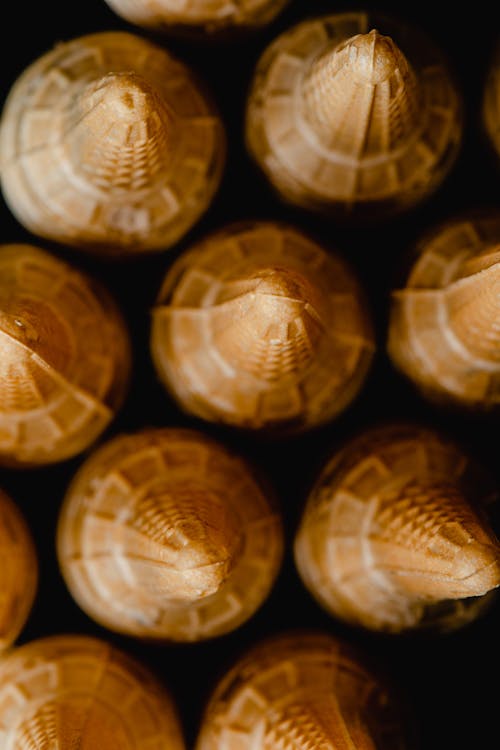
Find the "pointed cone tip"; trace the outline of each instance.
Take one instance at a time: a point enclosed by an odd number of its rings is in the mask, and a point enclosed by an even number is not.
[[[153,111],[158,109],[155,93],[145,79],[135,73],[123,72],[121,73],[110,73],[101,78],[98,83],[94,85],[91,94],[90,106],[97,106],[104,107],[122,122],[135,122],[147,119]]]
[[[305,287],[305,282],[302,276],[298,273],[286,268],[274,267],[257,274],[258,282],[256,287],[256,291],[263,294],[272,294],[292,298],[300,298],[304,295]]]
[[[165,558],[160,554],[159,562],[165,562],[164,578],[167,595],[194,600],[216,592],[228,577],[236,562],[240,551],[241,537],[236,521],[223,498],[215,497],[203,487],[179,486],[157,502],[154,516],[151,504],[147,504],[140,512],[139,529],[143,523],[146,536],[154,520],[153,537],[158,544],[163,545],[168,552]]]
[[[405,57],[390,37],[381,35],[377,30],[373,30],[366,34],[360,34],[353,37],[346,42],[345,46],[349,51],[349,60],[353,75],[360,80],[376,85],[388,80],[398,71],[405,72],[408,67]]]
[[[268,269],[255,275],[256,283],[253,293],[261,298],[262,315],[271,317],[271,322],[275,322],[289,315],[291,320],[295,318],[300,308],[307,306],[314,308],[318,306],[320,293],[310,283],[307,279],[297,272],[291,269],[278,267]]]
[[[500,545],[486,544],[475,541],[462,550],[460,557],[460,567],[462,572],[462,576],[459,580],[469,592],[468,596],[481,596],[496,588],[500,585]]]
[[[199,596],[206,596],[216,593],[227,579],[235,564],[238,545],[238,535],[229,535],[226,528],[219,528],[215,524],[207,525],[204,539],[191,538],[187,546],[181,553],[182,559],[180,560],[179,571],[189,583],[189,587]]]

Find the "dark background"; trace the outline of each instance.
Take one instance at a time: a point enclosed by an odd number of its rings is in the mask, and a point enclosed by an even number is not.
[[[149,425],[201,425],[181,415],[157,382],[148,354],[149,312],[165,271],[182,250],[206,232],[232,220],[273,218],[291,221],[349,257],[366,286],[374,313],[380,351],[365,388],[353,406],[335,423],[302,437],[267,445],[211,426],[200,426],[250,457],[271,477],[282,501],[289,547],[282,573],[270,598],[253,619],[231,635],[203,644],[180,646],[147,645],[109,633],[92,622],[74,604],[59,575],[54,549],[54,533],[58,510],[68,482],[85,455],[43,471],[0,471],[0,485],[19,503],[33,531],[40,556],[41,578],[36,604],[19,642],[54,633],[83,632],[106,638],[143,660],[169,685],[179,705],[189,746],[194,742],[202,707],[216,679],[243,650],[261,637],[292,627],[318,627],[348,639],[391,675],[409,701],[417,720],[419,748],[430,750],[489,747],[495,745],[498,731],[498,698],[500,603],[496,603],[486,616],[457,633],[439,637],[384,637],[358,632],[341,625],[320,610],[300,583],[291,558],[291,541],[308,488],[330,452],[358,429],[392,418],[416,419],[454,435],[492,471],[500,488],[500,467],[496,420],[445,413],[424,403],[392,368],[384,352],[389,291],[404,273],[409,249],[422,232],[440,220],[473,209],[500,205],[500,173],[485,141],[480,122],[480,104],[485,73],[499,30],[500,11],[490,10],[497,4],[484,0],[454,6],[451,13],[444,3],[422,0],[412,3],[365,3],[363,8],[391,13],[426,30],[449,56],[465,99],[466,119],[465,141],[458,161],[447,181],[431,201],[409,215],[369,231],[341,229],[330,222],[280,204],[251,165],[242,142],[242,117],[247,87],[258,55],[277,33],[308,15],[360,8],[356,4],[311,0],[291,0],[289,7],[271,26],[243,41],[207,44],[140,32],[160,42],[197,69],[210,86],[228,127],[229,157],[222,188],[208,214],[173,251],[124,263],[95,261],[44,242],[39,243],[100,277],[115,292],[129,323],[134,345],[135,365],[131,389],[123,410],[104,437]],[[23,68],[58,41],[99,30],[134,29],[99,0],[76,2],[48,0],[42,3],[9,3],[3,11],[4,46],[0,78],[0,103]],[[0,200],[1,243],[35,241],[14,219]]]

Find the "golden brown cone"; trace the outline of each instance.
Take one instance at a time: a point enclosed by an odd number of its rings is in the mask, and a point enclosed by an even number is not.
[[[482,595],[500,585],[500,545],[492,533],[472,510],[471,506],[456,487],[445,482],[425,482],[411,481],[395,490],[380,491],[378,509],[374,516],[372,526],[365,530],[371,544],[374,569],[387,575],[403,596],[420,598],[424,601],[436,601]]]
[[[319,338],[325,334],[321,317],[321,293],[313,288],[307,279],[292,269],[270,267],[237,282],[248,289],[232,301],[224,302],[223,308],[214,307],[212,312],[213,322],[213,342],[223,357],[237,370],[243,369],[272,382],[281,380],[288,375],[306,369],[313,359]]]
[[[87,614],[110,629],[138,637],[168,641],[195,641],[229,632],[253,615],[268,594],[280,567],[283,546],[281,523],[269,493],[254,476],[250,465],[198,432],[169,429],[147,429],[134,434],[118,436],[96,451],[80,469],[68,491],[58,524],[57,549],[62,573],[72,594]]]
[[[61,461],[80,452],[91,444],[110,422],[121,405],[127,388],[130,363],[130,347],[125,324],[115,304],[106,291],[92,279],[46,252],[30,245],[5,245],[0,248],[0,462],[9,466],[31,466]]]
[[[5,308],[0,312],[0,389],[5,395],[3,402],[4,406],[10,405],[14,408],[26,409],[28,405],[22,401],[28,386],[25,381],[25,372],[30,369],[30,363],[34,355],[45,363],[49,368],[64,376],[71,365],[74,354],[71,339],[65,322],[50,304],[48,299],[27,298],[20,289],[14,294],[4,286],[0,291],[0,299]]]
[[[134,529],[155,542],[162,554],[155,557],[154,551],[149,561],[152,568],[130,565],[137,579],[136,584],[139,588],[152,592],[159,602],[168,599],[181,600],[187,603],[216,593],[229,575],[236,561],[235,556],[240,550],[241,539],[236,519],[220,500],[202,483],[187,480],[182,482],[156,485],[137,502],[131,524]]]
[[[170,392],[186,411],[211,421],[225,423],[244,429],[280,432],[300,431],[332,419],[348,406],[361,388],[369,368],[374,344],[369,311],[362,292],[352,272],[337,255],[330,253],[293,227],[269,222],[232,225],[206,238],[180,257],[166,275],[153,316],[151,348],[158,374]]]
[[[452,283],[444,290],[446,307],[450,331],[470,354],[472,359],[480,359],[497,364],[500,370],[500,261],[497,257],[498,253],[496,248],[492,249],[493,261],[488,267],[460,278]],[[489,252],[481,257],[482,262],[486,264]]]
[[[74,172],[83,172],[84,178],[107,191],[139,190],[151,186],[169,168],[172,157],[172,145],[174,124],[165,104],[147,81],[138,74],[122,72],[109,74],[91,83],[83,90],[69,114],[66,138],[64,144]]]
[[[106,0],[114,11],[132,23],[149,28],[157,28],[161,30],[199,32],[209,34],[224,32],[234,34],[237,30],[260,27],[269,22],[280,12],[288,0],[251,0],[251,2],[232,2],[232,0],[187,0],[181,3],[176,0]]]
[[[500,585],[500,545],[480,507],[479,487],[485,484],[484,477],[455,446],[430,432],[409,425],[369,431],[336,454],[325,468],[309,498],[295,542],[295,560],[303,580],[311,592],[330,613],[347,621],[370,629],[396,632],[428,625],[457,627],[480,612],[483,597],[485,607],[490,598],[485,595]],[[469,613],[465,600],[470,597],[479,598],[471,600]]]
[[[362,12],[312,17],[290,28],[276,38],[263,53],[257,65],[247,104],[245,135],[249,151],[272,185],[284,200],[347,221],[378,221],[408,209],[426,198],[439,186],[456,158],[462,132],[462,117],[460,96],[441,52],[419,31],[377,14]],[[399,39],[408,57],[399,49]]]
[[[225,160],[225,138],[223,124],[214,105],[190,69],[161,47],[144,38],[124,32],[114,31],[86,35],[60,44],[33,62],[14,83],[5,104],[0,125],[0,153],[2,189],[6,201],[18,220],[35,235],[94,253],[113,256],[164,250],[175,244],[198,220],[207,209],[219,185]]]
[[[406,749],[406,732],[398,704],[378,678],[367,671],[354,653],[332,637],[318,633],[297,633],[289,632],[263,641],[245,654],[219,682],[205,711],[195,750],[252,750],[257,746],[263,750],[373,750],[382,746],[388,750]]]
[[[426,397],[441,404],[462,408],[489,411],[500,406],[500,313],[500,222],[496,216],[486,214],[478,218],[451,221],[439,227],[421,242],[419,255],[412,269],[405,287],[393,293],[388,340],[388,351],[395,365],[410,379]]]
[[[36,552],[30,531],[16,505],[0,490],[0,653],[11,646],[17,638],[29,615],[36,593],[38,577],[38,566]]]
[[[373,30],[367,34],[360,34],[339,45],[327,50],[312,66],[305,79],[303,93],[304,115],[327,146],[354,158],[373,156],[394,148],[411,136],[419,125],[419,111],[420,95],[418,82],[406,58],[390,38]]]
[[[2,747],[18,750],[139,750],[160,746],[170,750],[185,750],[180,725],[171,697],[159,682],[142,665],[105,642],[92,638],[62,635],[31,642],[10,652],[0,663],[0,742]],[[12,691],[22,692],[23,701],[11,701]]]

